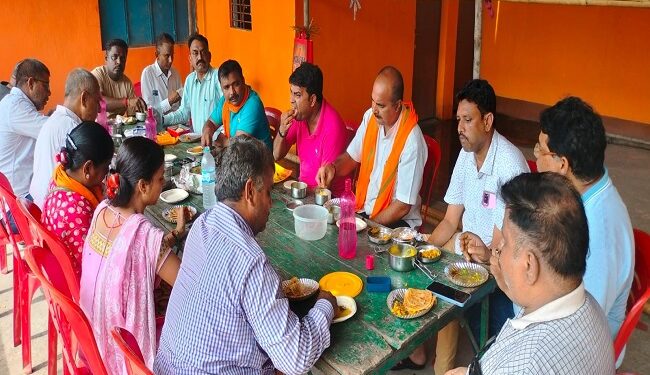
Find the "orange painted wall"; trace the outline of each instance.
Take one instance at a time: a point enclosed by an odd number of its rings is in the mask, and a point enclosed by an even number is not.
[[[591,104],[602,115],[650,124],[650,74],[647,67],[650,56],[650,9],[594,6],[570,6],[515,3],[501,1],[494,5],[495,17],[491,18],[484,11],[481,75],[492,83],[499,96],[550,105],[568,94],[580,96]]]
[[[291,27],[295,24],[295,0],[251,0],[252,31],[230,28],[229,0],[197,0],[197,26],[200,32],[208,38],[212,55],[212,66],[217,67],[226,59],[235,59],[241,64],[246,81],[260,96],[265,106],[287,109],[289,105],[289,91],[288,78],[291,73],[291,67],[294,33]]]
[[[345,120],[359,124],[364,112],[369,108],[372,85],[377,73],[383,66],[394,65],[401,71],[405,84],[405,98],[410,100],[412,91],[413,61],[415,30],[415,0],[378,0],[364,1],[355,21],[348,1],[311,1],[311,16],[320,33],[314,37],[314,61],[322,69],[324,77],[324,95],[334,105]],[[302,25],[302,9],[296,17]]]
[[[49,68],[51,75],[51,88],[52,94],[46,107],[46,111],[63,102],[64,85],[67,74],[74,68],[83,67],[90,70],[103,63],[98,5],[98,1],[59,0],[54,7],[51,1],[36,0],[32,1],[1,1],[0,14],[7,20],[20,20],[20,27],[7,27],[0,35],[0,78],[7,81],[16,62],[24,58],[31,57],[39,59]],[[154,47],[130,48],[127,64],[126,74],[135,82],[139,81],[142,69],[154,61]],[[189,73],[188,47],[182,45],[175,48],[176,59],[175,66],[183,78]]]

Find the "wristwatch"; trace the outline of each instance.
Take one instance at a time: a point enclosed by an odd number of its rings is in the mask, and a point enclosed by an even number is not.
[[[286,137],[286,133],[284,134],[283,135],[279,127],[278,128],[278,133],[277,131],[278,135],[282,138],[285,138]]]

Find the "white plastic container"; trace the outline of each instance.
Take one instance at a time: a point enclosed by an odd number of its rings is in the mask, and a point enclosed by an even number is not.
[[[327,227],[328,210],[324,207],[312,204],[296,207],[293,211],[295,231],[296,235],[301,239],[309,241],[318,240],[324,237]]]

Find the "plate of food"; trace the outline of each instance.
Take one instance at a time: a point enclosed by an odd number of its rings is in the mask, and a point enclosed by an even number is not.
[[[356,227],[356,231],[359,232],[363,230],[367,227],[367,223],[362,219],[358,217],[355,217]],[[340,228],[340,220],[337,220],[336,222],[336,226]]]
[[[403,289],[396,289],[390,292],[387,298],[387,306],[393,315],[401,319],[412,319],[425,315],[436,303],[436,297],[428,290],[423,290],[410,288],[406,289],[402,288]]]
[[[339,323],[349,319],[354,316],[357,310],[357,306],[355,301],[352,297],[344,296],[336,296],[338,308],[332,321],[332,323]]]
[[[167,162],[172,162],[177,159],[177,156],[173,154],[169,154],[167,153],[165,154],[164,155],[164,161]]]
[[[277,163],[275,163],[275,172],[273,177],[273,181],[274,183],[278,183],[286,179],[291,176],[292,172],[292,170],[283,167]]]
[[[457,285],[465,287],[476,287],[486,282],[489,276],[489,272],[482,266],[476,263],[462,262],[457,262],[448,265],[444,270],[445,274],[450,281]]]
[[[200,146],[195,146],[187,149],[186,151],[188,154],[196,156],[204,154],[203,153],[203,147],[199,145]]]
[[[165,202],[171,204],[179,202],[185,199],[189,196],[188,192],[180,188],[176,188],[165,191],[160,194],[160,199]]]
[[[187,143],[192,143],[197,141],[201,139],[201,134],[197,133],[187,133],[180,135],[179,140],[180,142]]]
[[[391,238],[396,242],[406,243],[410,243],[414,241],[417,235],[417,231],[409,227],[399,227],[394,229],[391,233]]]
[[[418,254],[418,258],[421,262],[426,263],[432,263],[439,260],[442,256],[442,252],[437,246],[430,244],[425,245],[417,246]]]
[[[368,237],[371,242],[382,245],[390,242],[391,238],[391,229],[385,227],[379,226],[372,226],[368,231]]]
[[[176,223],[177,221],[177,212],[176,208],[180,206],[173,206],[175,207],[170,207],[162,211],[162,215],[165,220],[172,223]],[[187,222],[188,222],[192,220],[196,217],[197,211],[195,207],[189,206],[183,206],[188,208],[190,214],[188,219]]]
[[[282,281],[281,286],[284,293],[287,298],[291,301],[299,301],[304,300],[314,295],[318,292],[319,288],[319,284],[314,280],[306,278],[301,278],[293,277],[289,280]]]

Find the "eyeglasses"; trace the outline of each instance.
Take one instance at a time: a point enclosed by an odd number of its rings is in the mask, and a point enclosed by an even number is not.
[[[495,342],[496,336],[492,336],[485,344],[481,350],[474,356],[468,367],[468,375],[483,375],[480,365],[480,360],[491,345]]]
[[[555,153],[553,152],[546,152],[541,150],[541,146],[539,142],[537,142],[534,147],[534,154],[535,158],[540,158],[538,157],[550,155],[554,157],[555,157],[559,156]]]
[[[39,82],[43,83],[46,88],[49,89],[50,87],[50,82],[48,81],[42,80],[35,77],[32,77],[34,80]]]

